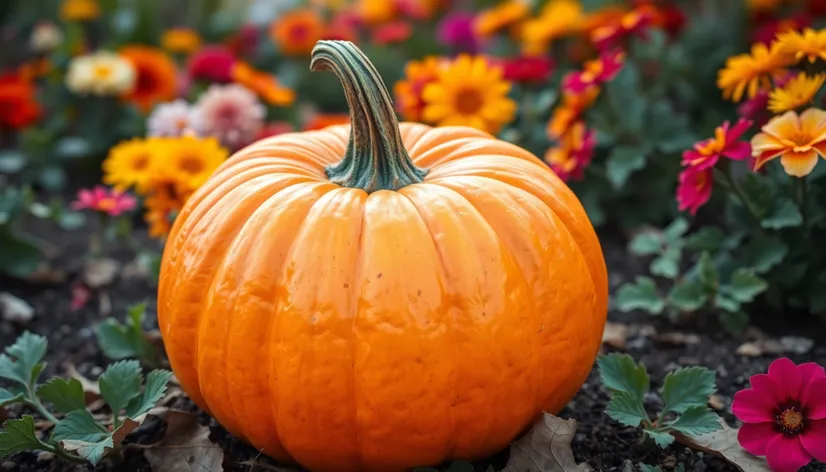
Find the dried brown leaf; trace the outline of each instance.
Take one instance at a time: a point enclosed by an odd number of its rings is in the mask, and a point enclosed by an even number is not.
[[[720,421],[723,429],[716,432],[695,437],[690,437],[678,433],[674,434],[678,442],[692,449],[722,458],[733,465],[742,472],[767,472],[771,471],[765,459],[754,456],[741,447],[737,438],[739,430],[731,428],[721,419]]]
[[[616,349],[624,349],[629,335],[629,326],[625,324],[621,323],[606,322],[602,338],[602,343],[610,346]]]
[[[147,413],[165,420],[167,428],[162,441],[143,450],[144,454],[154,472],[223,472],[223,465],[224,453],[220,446],[209,440],[210,431],[208,427],[199,423],[196,416],[190,413],[178,410],[156,408]]]
[[[68,376],[71,378],[77,379],[81,384],[83,388],[85,396],[85,404],[88,406],[101,399],[98,383],[90,380],[78,372],[75,366],[70,363],[66,363],[65,366]]]
[[[106,258],[89,260],[84,268],[82,275],[83,282],[93,289],[98,289],[112,283],[120,269],[120,263],[114,259]]]
[[[529,432],[511,444],[509,461],[502,472],[585,472],[594,470],[586,463],[576,464],[571,447],[571,442],[575,435],[577,424],[573,419],[566,420],[544,413]]]

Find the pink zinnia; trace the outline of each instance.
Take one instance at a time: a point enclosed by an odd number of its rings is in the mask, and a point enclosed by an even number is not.
[[[599,86],[612,80],[618,75],[624,65],[625,53],[619,49],[614,51],[602,53],[599,58],[588,61],[584,64],[582,71],[577,71],[567,74],[563,81],[562,85],[563,91],[572,94],[579,94],[583,92],[591,86]]]
[[[473,26],[476,16],[474,13],[460,12],[455,12],[444,17],[438,26],[437,36],[440,43],[461,52],[465,52],[473,54],[479,51],[479,41],[474,31]]]
[[[721,156],[736,160],[744,160],[751,156],[751,147],[748,142],[739,140],[752,124],[751,121],[741,119],[734,127],[730,128],[728,120],[716,128],[714,137],[696,143],[693,148],[684,152],[682,165],[694,167],[698,170],[710,169],[717,163]]]
[[[679,183],[676,197],[679,211],[683,211],[688,210],[693,216],[700,207],[707,203],[711,196],[713,184],[713,176],[711,168],[700,170],[695,167],[687,167],[679,174]]]
[[[189,76],[194,79],[222,83],[226,83],[231,82],[231,71],[237,59],[230,48],[223,46],[211,45],[203,48],[191,56],[188,65]]]
[[[822,367],[814,363],[796,364],[786,357],[775,361],[769,366],[768,374],[760,374],[750,377],[751,388],[735,393],[732,408],[733,414],[744,423],[738,434],[738,439],[743,448],[756,456],[765,456],[771,469],[777,472],[794,472],[807,465],[813,458],[826,463],[826,373]]]
[[[516,57],[503,61],[504,78],[508,81],[526,83],[543,83],[550,77],[554,64],[550,58],[544,57]]]
[[[107,214],[111,216],[117,216],[125,212],[133,210],[136,206],[136,199],[130,195],[112,190],[102,185],[98,185],[92,189],[82,189],[78,191],[76,200],[71,205],[73,209],[77,210],[88,209]]]
[[[236,150],[254,141],[263,125],[263,120],[266,114],[266,110],[255,94],[248,89],[238,84],[220,85],[212,84],[196,103],[192,116],[193,129],[201,136],[214,136],[225,146],[232,150]]]

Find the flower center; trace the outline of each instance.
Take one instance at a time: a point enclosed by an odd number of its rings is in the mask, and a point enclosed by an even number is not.
[[[803,413],[798,406],[794,405],[783,409],[776,415],[776,422],[782,432],[788,435],[795,435],[801,432],[805,426],[805,419]]]
[[[104,80],[110,77],[112,73],[112,67],[107,64],[103,65],[99,65],[95,66],[93,73],[96,79],[100,80]]]
[[[199,159],[195,157],[187,156],[181,160],[179,165],[180,169],[185,171],[191,174],[196,174],[202,171],[204,168],[203,162]]]
[[[459,113],[466,115],[470,115],[478,113],[484,102],[480,93],[477,90],[467,89],[458,93],[456,97],[456,101],[455,105]]]
[[[147,167],[149,160],[147,155],[142,154],[135,157],[135,158],[132,164],[132,169],[138,171],[142,171]]]

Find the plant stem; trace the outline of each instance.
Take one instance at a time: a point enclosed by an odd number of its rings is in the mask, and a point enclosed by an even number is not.
[[[803,219],[804,227],[808,227],[808,217],[807,213],[809,194],[809,189],[808,180],[806,176],[795,179],[797,180],[796,184],[797,188],[796,197],[797,203]]]
[[[725,181],[741,203],[758,223],[761,219],[748,200],[737,182],[732,176],[729,169],[725,168],[726,169],[719,169],[719,175],[723,176]]]
[[[81,464],[87,464],[88,462],[82,458],[68,453],[56,445],[47,450],[62,458],[71,462]],[[40,442],[45,445],[45,443]]]
[[[36,396],[32,393],[31,389],[27,389],[27,397],[24,401],[24,403],[36,411],[45,419],[55,425],[58,421],[57,418],[48,411],[42,404]]]

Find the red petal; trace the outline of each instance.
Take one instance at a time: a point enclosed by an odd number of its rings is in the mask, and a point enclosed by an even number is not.
[[[743,448],[750,453],[757,456],[765,456],[767,445],[773,438],[779,434],[772,423],[745,423],[738,432],[738,441]]]
[[[826,420],[826,377],[815,380],[809,385],[801,397],[801,403],[805,406],[808,419],[821,420]]]
[[[781,358],[771,363],[769,367],[768,374],[774,381],[777,395],[781,401],[799,400],[802,381],[801,374],[796,364],[788,358]]]
[[[775,385],[775,381],[767,374],[758,374],[750,377],[750,382],[753,389],[761,392],[765,392],[766,396],[771,398],[768,403],[772,406],[777,406],[783,399],[779,398],[777,392],[778,390]]]
[[[774,418],[772,414],[773,405],[771,392],[751,389],[746,389],[735,393],[732,406],[732,411],[735,416],[742,421],[748,423],[754,423],[773,422]]]
[[[802,445],[808,453],[821,462],[826,462],[826,420],[812,421],[800,436],[800,440]]]
[[[805,391],[808,385],[821,378],[826,378],[826,370],[821,366],[813,362],[798,364],[798,368],[801,374],[802,382],[801,393]]]
[[[788,437],[781,434],[772,439],[767,446],[766,458],[771,469],[775,472],[796,472],[801,468],[805,466],[811,461],[812,457],[804,448],[798,436]]]
[[[748,142],[742,141],[737,141],[730,144],[721,154],[733,160],[744,160],[751,157],[751,146]]]

